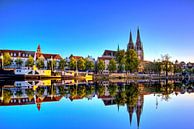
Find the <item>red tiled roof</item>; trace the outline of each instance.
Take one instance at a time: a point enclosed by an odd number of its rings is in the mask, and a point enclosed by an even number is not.
[[[98,60],[109,60],[114,59],[114,57],[98,57]]]
[[[62,57],[58,54],[44,54],[43,52],[42,56],[43,55],[45,59],[52,59],[50,58],[57,59],[62,59]]]

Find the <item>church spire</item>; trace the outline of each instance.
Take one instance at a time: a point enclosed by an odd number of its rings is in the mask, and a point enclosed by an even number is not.
[[[41,53],[40,43],[37,48],[37,53]]]
[[[134,49],[134,45],[132,37],[132,32],[130,31],[129,43],[128,44],[127,50]]]
[[[143,46],[141,40],[139,27],[138,26],[137,33],[137,37],[135,47],[135,49],[138,55],[138,59],[141,61],[145,60],[144,59],[144,53]]]
[[[136,42],[141,43],[141,40],[139,27],[138,26],[137,34],[137,38]]]

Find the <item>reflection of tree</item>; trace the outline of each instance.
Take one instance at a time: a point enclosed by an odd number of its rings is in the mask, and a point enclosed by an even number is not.
[[[87,86],[86,89],[86,96],[88,96],[92,95],[95,91],[95,86]]]
[[[163,100],[168,101],[170,98],[170,94],[173,93],[174,89],[174,84],[167,83],[167,84],[161,87],[162,97]]]
[[[70,88],[70,95],[73,99],[76,95],[77,97],[77,86],[73,86],[71,87]]]
[[[138,88],[133,85],[129,85],[131,86],[127,86],[126,89],[126,101],[127,105],[129,105],[133,107],[137,104],[138,98],[138,93],[139,95],[138,90]]]
[[[64,87],[63,86],[59,86],[58,89],[59,89],[59,93],[61,96],[65,96],[66,95],[66,91]]]
[[[105,93],[105,86],[101,85],[98,85],[97,90],[99,96],[103,96]]]
[[[114,97],[115,96],[116,96],[118,88],[118,86],[116,85],[112,85],[108,86],[108,88],[110,96]]]
[[[26,89],[26,93],[30,101],[34,98],[34,93],[33,89]]]
[[[127,98],[126,100],[126,95],[125,91],[122,91],[120,92],[116,95],[115,100],[117,104],[117,105],[121,105],[124,106],[126,102]]]
[[[48,88],[48,91],[49,95],[56,95],[57,94],[56,87],[55,88],[52,84],[52,86]]]
[[[21,98],[23,93],[21,92],[23,91],[20,90],[16,91],[16,95],[15,93],[16,97]]]
[[[86,87],[84,86],[79,86],[78,88],[77,95],[82,98],[86,96]]]
[[[9,103],[11,99],[12,94],[11,90],[5,89],[3,91],[3,97],[4,103]]]
[[[37,90],[37,94],[35,94],[39,97],[42,97],[44,93],[45,90],[44,87],[38,87]]]

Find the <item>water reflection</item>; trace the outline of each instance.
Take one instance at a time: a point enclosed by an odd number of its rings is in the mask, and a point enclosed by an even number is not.
[[[181,81],[171,80],[173,81],[159,80],[151,81],[147,80],[139,81],[128,80],[120,81],[99,81],[95,82],[91,81],[63,80],[30,80],[28,81],[0,81],[1,88],[0,89],[0,106],[12,106],[23,105],[36,104],[39,111],[41,111],[41,107],[42,103],[55,102],[59,101],[64,97],[72,101],[79,100],[86,98],[89,100],[91,100],[95,97],[103,101],[105,106],[117,105],[118,110],[119,112],[120,107],[126,107],[129,115],[129,120],[130,126],[132,122],[134,114],[136,114],[136,119],[137,127],[141,126],[140,125],[142,112],[143,112],[144,102],[144,96],[152,94],[156,97],[155,105],[157,110],[159,103],[158,98],[165,101],[169,101],[172,94],[178,96],[179,94],[190,93],[194,92],[194,88],[193,83],[182,83]]]

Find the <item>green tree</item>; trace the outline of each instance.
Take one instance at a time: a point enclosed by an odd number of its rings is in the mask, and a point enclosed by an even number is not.
[[[4,53],[3,56],[3,64],[4,66],[8,66],[11,65],[12,61],[11,57],[9,53]]]
[[[162,61],[161,63],[158,59],[158,61],[154,62],[154,71],[156,74],[157,72],[159,76],[160,76],[162,69]]]
[[[40,68],[44,68],[44,59],[42,58],[38,58],[38,60],[36,61],[36,65],[40,70]]]
[[[21,98],[23,93],[22,92],[21,90],[18,90],[15,95],[19,98]]]
[[[153,72],[153,66],[154,66],[153,62],[151,62],[146,64],[145,64],[144,68],[144,72],[149,73]]]
[[[170,62],[170,58],[171,58],[167,53],[166,55],[162,55],[162,67],[166,74],[166,77],[168,77],[168,74],[171,70],[172,72],[173,66],[172,68],[173,64],[174,63]]]
[[[125,60],[126,62],[125,57],[125,51],[123,50],[119,50],[119,47],[116,53],[116,60],[118,64],[118,70],[119,72],[123,72],[125,64]]]
[[[30,101],[32,101],[32,100],[34,97],[34,93],[33,89],[26,89],[26,93]]]
[[[11,91],[12,90],[4,89],[3,92],[3,102],[7,104],[8,103],[10,102],[11,98],[12,94],[13,95]]]
[[[48,61],[48,67],[47,65],[48,69],[54,70],[56,68],[57,64],[56,60],[52,60]]]
[[[15,62],[17,66],[17,67],[21,67],[23,63],[23,60],[21,58],[17,58],[15,61]]]
[[[86,68],[86,61],[82,58],[80,58],[77,62],[77,66],[79,70],[85,70]]]
[[[86,70],[90,70],[90,71],[94,70],[95,64],[94,66],[94,62],[87,59],[85,59],[86,61]]]
[[[102,73],[102,72],[105,68],[105,64],[103,60],[99,60],[97,64],[97,71],[101,73]]]
[[[126,71],[128,71],[133,72],[138,70],[138,67],[139,63],[137,53],[136,54],[135,50],[131,49],[127,51],[126,54],[126,60],[125,67]]]
[[[75,58],[74,60],[73,56],[71,59],[70,57],[70,61],[69,66],[71,70],[75,70],[76,68],[76,62],[77,62]]]
[[[65,59],[61,59],[59,63],[59,69],[64,70],[64,69],[66,65],[66,60]]]
[[[174,74],[179,73],[183,72],[182,71],[182,69],[177,60],[176,59],[174,66]]]
[[[110,72],[114,72],[117,68],[116,65],[116,61],[113,59],[111,59],[109,63],[108,68]]]
[[[34,60],[32,56],[30,55],[26,62],[26,66],[29,67],[33,67],[34,63]]]

